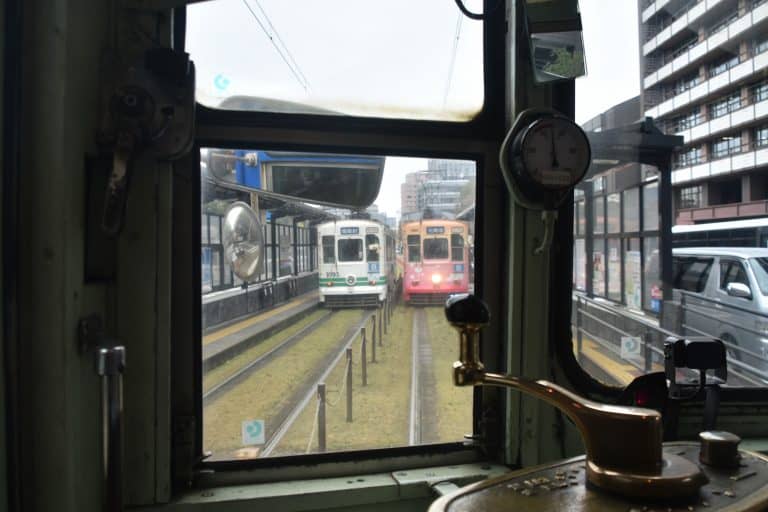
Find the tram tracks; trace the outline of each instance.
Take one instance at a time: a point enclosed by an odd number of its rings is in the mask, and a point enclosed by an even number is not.
[[[287,338],[265,353],[258,356],[221,381],[215,384],[203,393],[203,402],[204,406],[210,403],[224,395],[230,390],[258,370],[273,360],[283,352],[292,347],[330,320],[337,311],[328,311],[326,314],[310,323],[297,332]]]
[[[361,327],[365,325],[374,313],[369,311],[364,311],[359,321],[351,326],[344,335],[341,342],[333,352],[317,367],[323,370],[315,373],[308,379],[309,383],[302,386],[293,394],[287,405],[276,416],[271,422],[278,425],[268,437],[260,456],[265,457],[272,453],[316,394],[317,385],[327,379],[350,346],[358,336]]]
[[[425,311],[423,307],[419,307],[414,310],[411,345],[412,357],[409,428],[409,445],[416,445],[434,442],[438,441],[435,427],[437,395],[435,377],[433,367],[433,356],[429,338],[430,334]]]

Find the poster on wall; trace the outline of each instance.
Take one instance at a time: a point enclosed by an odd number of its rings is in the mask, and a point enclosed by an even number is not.
[[[605,292],[605,267],[604,254],[601,252],[593,252],[593,285],[594,293],[598,295],[603,295]]]
[[[625,257],[625,301],[628,307],[640,310],[642,309],[641,286],[641,256],[640,251],[627,251]]]
[[[621,300],[621,264],[618,247],[609,247],[608,258],[608,294],[609,298],[619,301]]]

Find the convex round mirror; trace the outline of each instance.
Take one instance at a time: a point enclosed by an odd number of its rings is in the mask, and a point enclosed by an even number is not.
[[[222,235],[226,261],[228,261],[235,275],[242,280],[247,282],[260,272],[264,249],[264,243],[262,227],[256,214],[245,202],[235,202],[228,208],[224,218]]]

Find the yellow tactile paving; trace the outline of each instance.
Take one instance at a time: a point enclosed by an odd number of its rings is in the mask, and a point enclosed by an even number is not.
[[[625,385],[629,384],[636,377],[643,373],[632,365],[605,355],[601,350],[600,345],[584,336],[582,339],[582,355],[588,358],[595,364],[602,368],[605,372],[611,375],[617,380]]]
[[[235,333],[248,327],[258,322],[269,318],[297,305],[318,299],[318,293],[308,293],[300,299],[291,301],[283,305],[270,310],[266,312],[228,326],[203,337],[203,345],[211,343],[231,334]]]

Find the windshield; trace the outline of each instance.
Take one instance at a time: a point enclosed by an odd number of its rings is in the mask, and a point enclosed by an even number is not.
[[[768,257],[760,257],[756,258],[750,258],[749,261],[756,279],[759,288],[762,294],[768,296]]]
[[[474,161],[323,153],[311,154],[284,150],[204,148],[202,152],[201,297],[203,449],[212,453],[210,460],[245,459],[459,442],[473,430],[473,391],[440,377],[455,359],[456,332],[446,321],[441,307],[450,295],[474,290],[473,248],[476,165]],[[311,206],[299,200],[261,195],[257,192],[287,185],[300,193],[308,158],[329,165],[376,160],[383,175],[370,207]],[[250,205],[261,225],[265,247],[259,273],[244,283],[234,273],[223,246],[223,219],[234,200]],[[329,193],[335,203],[360,195],[352,186],[340,186]],[[277,161],[305,163],[280,169],[281,177],[274,173]],[[248,187],[255,192],[227,188],[229,184]],[[437,259],[424,266],[422,256]]]
[[[187,5],[186,51],[193,55],[196,67],[196,100],[204,105],[216,108],[294,113],[362,115],[379,117],[465,121],[474,117],[482,107],[484,99],[483,66],[483,23],[464,17],[453,2],[442,0],[391,0],[384,2],[361,2],[354,0],[291,0],[222,0]],[[469,9],[483,10],[482,0],[463,0]]]
[[[424,239],[424,259],[427,260],[446,259],[449,257],[448,246],[448,240],[445,238]]]
[[[356,262],[363,261],[363,250],[362,252],[363,242],[361,239],[342,239],[338,241],[338,260],[341,262]]]

